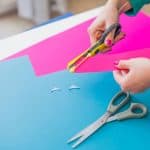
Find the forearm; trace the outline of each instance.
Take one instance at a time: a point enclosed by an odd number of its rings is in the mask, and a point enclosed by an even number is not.
[[[108,0],[107,4],[109,5],[113,5],[112,6],[117,8],[118,9],[120,14],[125,12],[131,9],[132,7],[129,0]]]

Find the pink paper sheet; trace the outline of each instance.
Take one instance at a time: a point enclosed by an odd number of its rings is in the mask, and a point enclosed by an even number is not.
[[[67,63],[71,60],[90,46],[89,37],[87,31],[88,26],[91,24],[92,20],[86,22],[75,27],[43,41],[26,49],[22,52],[15,55],[9,58],[13,58],[25,55],[28,55],[32,64],[34,69],[37,76],[43,75],[54,72],[66,69]],[[127,34],[126,38],[119,42],[113,47],[112,51],[106,54],[96,56],[91,59],[84,64],[77,72],[87,72],[113,70],[113,62],[117,59],[141,56],[145,57],[150,55],[149,50],[139,50],[145,48],[150,48],[150,18],[142,13],[140,13],[135,17],[129,17],[125,15],[121,15],[120,22],[122,26],[122,30]]]
[[[133,51],[129,51],[121,53],[116,54],[118,53],[107,55],[98,55],[92,58],[91,58],[79,68],[75,71],[79,73],[83,72],[97,72],[98,70],[103,71],[111,71],[115,69],[114,67],[114,63],[115,61],[127,59],[132,58],[136,58],[141,57],[150,58],[150,48],[148,49],[141,49]],[[91,70],[92,67],[92,71]]]

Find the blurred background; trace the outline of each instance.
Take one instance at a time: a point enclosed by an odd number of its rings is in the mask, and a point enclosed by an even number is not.
[[[75,14],[86,11],[87,10],[98,7],[102,5],[107,1],[105,0],[0,0],[0,39],[6,38],[7,37],[24,31],[31,28],[36,25],[46,21],[51,18],[65,14],[67,12],[71,12]],[[149,12],[150,12],[150,5],[145,7],[144,6],[144,11]]]

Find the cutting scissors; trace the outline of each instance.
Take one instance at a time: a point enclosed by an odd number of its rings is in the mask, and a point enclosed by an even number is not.
[[[84,129],[69,140],[68,139],[68,143],[75,141],[78,141],[71,147],[74,148],[75,148],[84,141],[101,127],[105,124],[109,122],[111,122],[117,120],[121,120],[133,118],[140,118],[144,117],[147,113],[147,107],[144,105],[140,103],[136,103],[130,102],[130,95],[128,92],[124,92],[122,91],[118,93],[111,99],[111,100],[109,104],[105,113],[97,120],[86,128]],[[127,105],[128,104],[130,104],[129,108],[124,111],[118,112],[120,109]]]
[[[106,52],[112,48],[108,46],[104,43],[104,42],[106,38],[110,32],[114,31],[114,39],[120,34],[121,30],[121,25],[117,23],[113,24],[107,29],[106,30],[102,35],[101,37],[93,46],[86,50],[78,56],[68,63],[67,69],[68,68],[70,72],[75,72],[77,68],[79,68],[81,65],[82,64],[88,59],[93,56],[94,56],[99,53],[103,53]]]

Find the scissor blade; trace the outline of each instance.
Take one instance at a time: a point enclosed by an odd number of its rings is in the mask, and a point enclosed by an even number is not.
[[[74,148],[75,148],[83,142],[86,138],[87,137],[83,136],[71,147]]]
[[[81,132],[77,134],[73,137],[66,142],[69,143],[70,143],[82,137],[83,135],[81,133]]]
[[[81,136],[79,140],[72,146],[72,148],[76,148],[78,146],[90,136],[92,134],[87,134],[82,136]]]
[[[82,130],[70,139],[66,142],[69,143],[70,143],[80,138],[86,134],[96,126],[97,126],[98,123],[102,120],[103,116],[101,117],[87,127]]]
[[[80,138],[81,138],[91,130],[92,130],[92,127],[93,129],[98,120],[97,121],[93,123],[84,129],[82,130],[70,139],[66,142],[69,143],[70,143]]]
[[[68,143],[72,142],[76,140],[78,140],[72,147],[74,148],[78,146],[80,144],[95,132],[106,123],[108,118],[109,118],[110,114],[109,112],[106,112],[103,116],[98,119],[93,123],[86,128],[81,131],[68,141]]]
[[[102,126],[106,123],[104,121],[103,123],[95,124],[96,125],[92,127],[94,128],[86,128],[86,132],[81,136],[80,136],[78,141],[71,147],[74,148],[75,148],[79,145],[84,141],[95,132]],[[91,126],[90,125],[90,127],[91,127]]]

